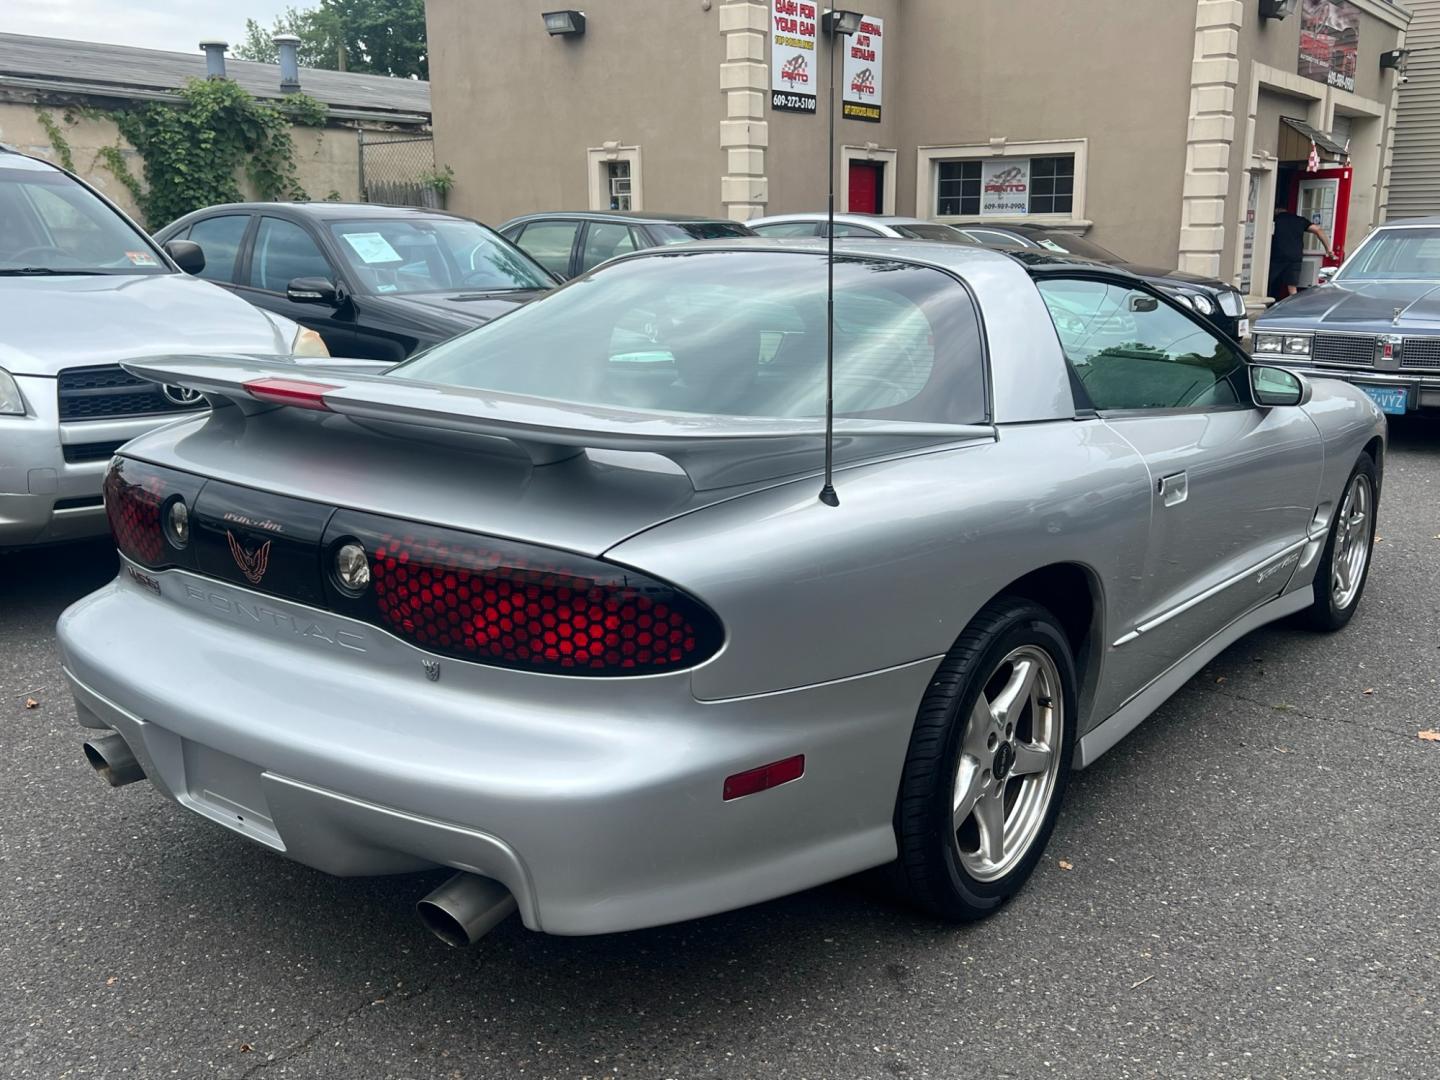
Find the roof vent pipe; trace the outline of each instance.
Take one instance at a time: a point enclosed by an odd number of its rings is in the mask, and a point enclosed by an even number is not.
[[[272,42],[276,45],[279,57],[280,75],[280,90],[285,93],[296,93],[301,91],[297,50],[301,38],[292,34],[280,34],[272,37]]]
[[[209,79],[222,79],[226,78],[225,53],[228,47],[228,43],[221,40],[208,40],[199,42],[199,46],[206,56],[206,74]]]

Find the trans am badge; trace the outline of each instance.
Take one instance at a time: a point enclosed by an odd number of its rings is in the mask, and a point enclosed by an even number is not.
[[[247,551],[236,539],[228,529],[226,533],[232,557],[250,584],[259,584],[267,572],[271,541],[267,540],[252,553]]]

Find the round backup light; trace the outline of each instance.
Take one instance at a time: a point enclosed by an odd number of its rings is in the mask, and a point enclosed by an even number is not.
[[[336,553],[335,572],[341,586],[352,593],[359,593],[366,589],[371,581],[371,573],[368,556],[363,545],[356,541],[348,541],[340,546]]]
[[[188,544],[190,532],[189,511],[184,499],[176,497],[170,504],[165,516],[165,529],[167,537],[176,548],[183,548]]]

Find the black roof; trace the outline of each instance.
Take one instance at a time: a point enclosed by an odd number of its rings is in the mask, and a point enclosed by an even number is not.
[[[252,202],[217,204],[191,213],[208,213],[222,211],[267,212],[281,214],[292,214],[327,220],[364,218],[375,219],[403,219],[409,217],[462,217],[443,210],[420,207],[365,203],[353,203],[316,201],[312,202]]]
[[[724,217],[689,214],[670,214],[648,211],[585,211],[550,211],[519,215],[510,220],[515,221],[551,218],[634,221],[657,223],[719,223],[743,225],[743,222],[733,222]]]

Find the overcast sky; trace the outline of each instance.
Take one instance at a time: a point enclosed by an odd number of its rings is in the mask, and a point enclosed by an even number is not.
[[[219,37],[234,46],[241,42],[246,18],[252,18],[268,27],[287,5],[303,9],[313,5],[301,0],[213,0],[0,0],[0,32],[5,32],[67,38],[197,53],[199,40]]]

